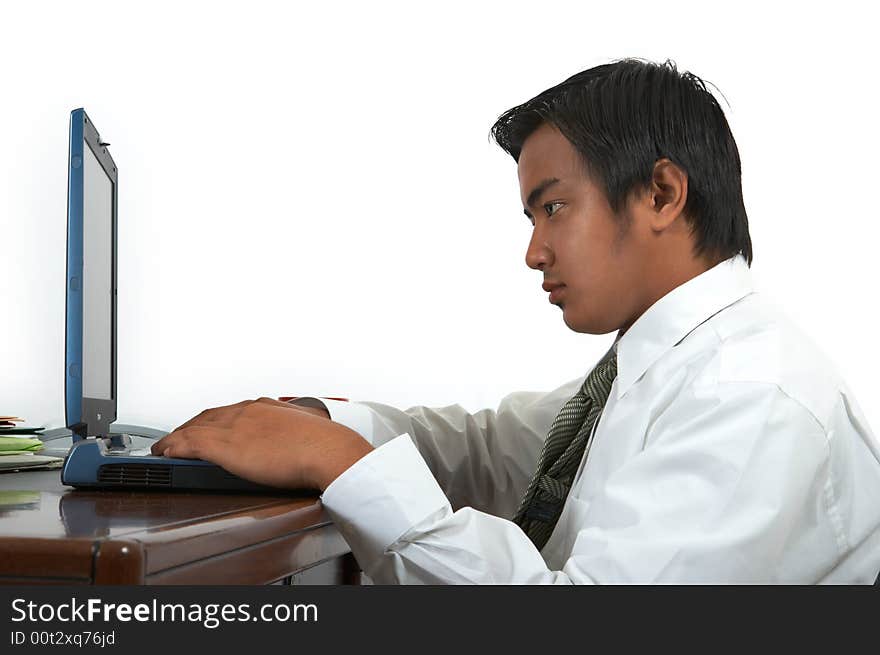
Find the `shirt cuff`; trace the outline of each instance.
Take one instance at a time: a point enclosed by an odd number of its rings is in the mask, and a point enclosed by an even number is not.
[[[341,424],[356,432],[373,446],[373,417],[370,409],[358,403],[313,397],[303,397],[289,402],[294,405],[299,404],[310,407],[324,407],[330,415],[331,420]]]
[[[368,453],[334,480],[325,490],[322,496],[322,504],[349,545],[360,565],[365,571],[412,527],[445,508],[451,512],[451,506],[408,434],[403,434]]]

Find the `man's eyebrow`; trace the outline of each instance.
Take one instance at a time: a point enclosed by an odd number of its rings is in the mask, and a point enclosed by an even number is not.
[[[545,191],[554,185],[560,182],[560,178],[547,178],[541,181],[529,194],[527,198],[527,207],[531,207],[535,205]],[[524,213],[529,219],[533,218],[528,209],[524,209]]]

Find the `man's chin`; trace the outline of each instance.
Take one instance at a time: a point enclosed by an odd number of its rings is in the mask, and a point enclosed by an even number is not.
[[[564,303],[557,304],[563,313],[563,321],[569,329],[575,332],[583,333],[587,332],[581,322],[575,319],[571,316],[571,312],[566,312],[566,308]]]
[[[617,330],[617,328],[599,324],[599,322],[581,317],[573,317],[571,312],[565,312],[565,303],[559,303],[559,307],[563,310],[563,320],[568,328],[575,332],[579,333],[597,335],[603,335]]]

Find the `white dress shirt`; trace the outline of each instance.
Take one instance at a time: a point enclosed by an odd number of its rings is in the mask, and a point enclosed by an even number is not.
[[[850,391],[825,356],[770,302],[754,291],[746,260],[737,255],[687,282],[654,303],[616,343],[618,374],[552,536],[540,552],[511,520],[532,474],[551,423],[563,404],[577,391],[587,373],[549,393],[519,392],[504,397],[498,409],[469,414],[461,406],[399,410],[379,403],[324,401],[333,420],[352,428],[377,447],[327,487],[321,500],[367,575],[378,583],[871,583],[880,569],[880,447]]]

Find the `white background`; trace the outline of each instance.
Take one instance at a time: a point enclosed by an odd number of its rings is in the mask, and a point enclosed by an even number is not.
[[[204,408],[265,395],[335,395],[399,405],[460,403],[472,410],[494,405],[512,389],[549,389],[586,372],[614,337],[572,334],[540,288],[541,276],[523,264],[530,228],[522,212],[514,162],[487,138],[498,114],[587,67],[630,55],[661,61],[667,58],[718,86],[742,157],[744,193],[755,251],[754,277],[837,363],[872,425],[878,426],[877,258],[877,28],[859,4],[834,3],[832,13],[802,3],[719,10],[706,3],[507,2],[447,3],[433,10],[420,3],[174,3],[68,2],[5,5],[0,14],[3,143],[0,174],[0,414],[18,414],[34,425],[63,426],[65,227],[69,111],[82,105],[94,120],[119,166],[119,421],[170,429]]]

